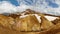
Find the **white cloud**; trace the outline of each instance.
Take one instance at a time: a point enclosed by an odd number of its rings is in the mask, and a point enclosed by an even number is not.
[[[17,9],[18,13],[20,11],[21,12],[26,10],[27,9],[31,9],[32,7],[33,6],[22,5],[20,6],[18,6]]]
[[[9,2],[6,1],[0,2],[0,13],[8,12],[7,13],[19,12],[23,11],[29,8],[36,11],[43,13],[51,14],[56,15],[60,15],[60,2],[59,0],[55,0],[55,1],[59,6],[58,8],[53,8],[49,6],[48,5],[45,1],[46,0],[37,0],[35,4],[33,5],[27,5],[23,3],[25,3],[24,0],[16,0],[19,2],[20,6],[17,6],[17,7],[13,5]],[[52,2],[54,2],[53,0]],[[36,0],[34,0],[34,1],[35,1]],[[42,3],[44,4],[41,4]],[[46,7],[47,7],[47,8],[46,9]]]
[[[38,1],[34,0],[32,0],[37,2],[33,5],[28,6],[30,5],[22,5],[25,4],[27,3],[23,0],[17,0],[20,4],[21,6],[19,6],[19,7],[23,8],[21,7],[22,6],[24,7],[26,7],[24,9],[28,8],[28,7],[33,10],[43,13],[45,13],[55,15],[60,15],[60,6],[57,8],[53,8],[49,6],[48,5],[47,1],[46,3],[45,0],[36,0]],[[50,1],[55,2],[58,4],[60,3],[60,2],[57,2],[60,0],[54,0],[56,1],[52,0]],[[42,3],[44,4],[41,4]],[[47,7],[47,8],[46,9],[46,7]]]
[[[15,9],[17,9],[16,6],[12,5],[11,3],[6,1],[2,1],[1,3],[0,1],[0,13],[10,13],[18,11]]]
[[[31,8],[31,7],[23,4],[19,6],[12,5],[10,2],[6,1],[2,1],[1,3],[0,1],[0,13],[12,13],[17,12],[21,12],[29,8]]]

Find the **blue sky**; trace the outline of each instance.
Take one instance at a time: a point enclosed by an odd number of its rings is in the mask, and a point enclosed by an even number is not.
[[[43,13],[47,13],[56,15],[60,15],[60,1],[58,0],[0,0],[0,13],[1,11],[4,12],[9,12],[7,11],[12,12],[13,11],[14,12],[19,11],[23,11],[27,9],[27,8],[30,9],[30,8],[34,10],[36,10]],[[4,1],[5,1],[5,2],[4,3]]]
[[[19,6],[18,2],[16,1],[18,0],[7,0],[9,1],[14,5]]]
[[[50,3],[48,5],[54,8],[60,7],[58,5],[57,3],[56,5],[55,0],[53,0],[54,2],[50,1],[52,0],[46,0],[47,3]]]
[[[52,1],[52,0],[45,0],[48,4],[48,6],[55,8],[59,7],[58,4],[57,4],[53,2]],[[10,2],[12,2],[10,3],[16,6],[19,6],[20,2],[19,4],[17,0],[5,0]],[[33,4],[33,0],[28,0],[30,1],[27,0],[23,0],[27,3],[26,4],[30,5]],[[0,2],[3,1],[3,0],[0,0]],[[35,1],[36,1],[37,0],[35,0]],[[56,0],[53,0],[54,1]]]
[[[12,4],[16,6],[19,6],[18,2],[16,1],[18,0],[0,0],[0,2],[3,1],[8,1]]]

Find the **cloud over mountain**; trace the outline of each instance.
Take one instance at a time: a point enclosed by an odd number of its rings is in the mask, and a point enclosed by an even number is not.
[[[29,8],[36,11],[43,13],[51,14],[56,15],[60,15],[60,1],[58,0],[36,0],[38,1],[34,0],[17,0],[17,1],[19,5],[20,6],[16,6],[12,4],[10,3],[12,2],[10,2],[6,0],[7,1],[4,1],[0,2],[0,13],[5,13],[3,12],[10,13],[19,12],[24,11],[24,10]]]

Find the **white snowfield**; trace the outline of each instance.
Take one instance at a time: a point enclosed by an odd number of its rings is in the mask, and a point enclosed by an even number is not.
[[[50,16],[44,16],[47,20],[51,21],[55,21],[53,20],[58,19],[58,17]],[[40,16],[41,18],[41,16],[36,15],[38,14],[31,14],[33,15],[37,16],[36,17],[39,22],[40,24],[41,22]],[[24,18],[30,15],[23,15],[19,17],[22,18]]]

